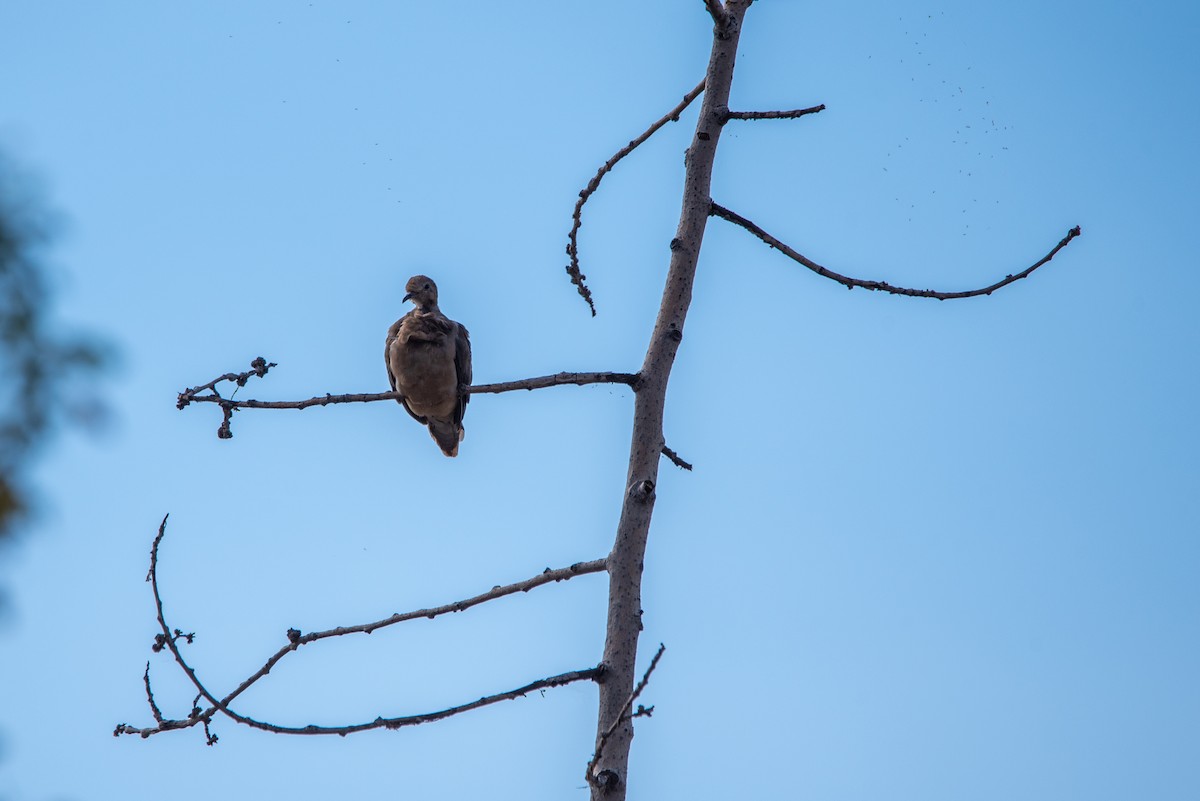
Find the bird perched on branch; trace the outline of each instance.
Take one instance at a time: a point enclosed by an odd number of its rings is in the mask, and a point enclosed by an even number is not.
[[[457,456],[459,443],[464,435],[462,420],[469,397],[467,390],[472,381],[471,349],[467,328],[443,315],[438,306],[438,290],[433,280],[423,275],[415,275],[407,283],[404,301],[412,300],[416,307],[389,327],[385,344],[385,361],[391,389],[403,395],[399,401],[413,418],[428,427],[431,435],[444,454],[449,457]]]

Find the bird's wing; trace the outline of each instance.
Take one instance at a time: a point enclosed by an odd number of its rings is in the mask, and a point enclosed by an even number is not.
[[[459,403],[456,408],[456,421],[460,427],[470,396],[466,389],[471,386],[473,377],[471,348],[468,330],[460,323],[456,323],[455,344],[455,364],[458,382]]]
[[[391,364],[391,348],[398,335],[399,330],[405,318],[401,318],[390,326],[385,341],[384,360],[390,387],[392,391],[396,391],[397,387],[396,379]]]
[[[390,386],[392,391],[398,391],[397,381],[392,364],[392,347],[399,335],[400,330],[408,316],[404,316],[390,327],[385,342],[385,364]],[[409,415],[422,424],[427,424],[427,419],[414,413],[404,398],[397,400]]]

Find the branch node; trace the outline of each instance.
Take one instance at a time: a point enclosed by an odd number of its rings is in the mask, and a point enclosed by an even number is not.
[[[653,481],[646,479],[636,483],[631,487],[630,492],[631,497],[635,500],[644,503],[650,501],[654,496],[655,485]]]
[[[620,786],[620,779],[618,774],[610,769],[601,770],[595,777],[589,779],[597,789],[604,793],[613,792]]]

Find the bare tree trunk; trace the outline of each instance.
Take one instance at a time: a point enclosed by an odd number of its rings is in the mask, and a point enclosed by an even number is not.
[[[710,186],[715,153],[726,116],[742,20],[751,0],[729,0],[722,15],[715,14],[714,38],[706,79],[706,88],[693,141],[688,149],[681,217],[675,239],[671,243],[671,259],[660,308],[637,386],[627,486],[614,546],[608,559],[610,590],[597,735],[598,758],[589,777],[594,801],[612,801],[626,797],[628,760],[633,731],[630,708],[635,678],[635,665],[641,622],[641,582],[644,558],[655,497],[655,487],[664,440],[662,423],[669,377],[682,336],[700,250],[711,207]]]

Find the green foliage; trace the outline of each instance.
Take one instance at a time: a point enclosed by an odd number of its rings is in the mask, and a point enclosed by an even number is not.
[[[57,331],[52,312],[52,290],[44,253],[51,231],[49,216],[28,191],[28,182],[0,154],[0,377],[0,503],[0,542],[11,537],[32,506],[32,490],[26,477],[32,459],[60,421],[77,422],[93,418],[101,407],[92,390],[83,381],[92,377],[109,362],[105,349],[88,338]]]

